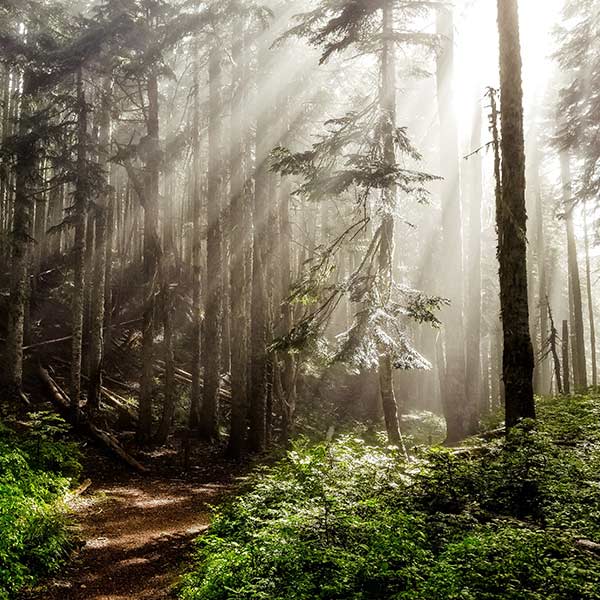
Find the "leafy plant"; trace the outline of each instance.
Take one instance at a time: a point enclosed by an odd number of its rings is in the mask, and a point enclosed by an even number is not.
[[[257,471],[239,496],[217,514],[209,532],[198,540],[193,569],[184,577],[179,593],[184,600],[266,599],[273,600],[345,599],[376,600],[518,600],[595,600],[600,598],[600,562],[577,549],[572,542],[580,536],[600,540],[600,478],[597,421],[600,399],[596,396],[539,400],[540,423],[525,422],[504,440],[485,443],[475,442],[460,451],[434,446],[407,461],[395,448],[368,444],[357,436],[345,435],[330,443],[313,445],[300,439],[282,462]],[[418,434],[424,415],[407,420]]]
[[[30,418],[30,435],[21,438],[0,423],[0,599],[11,598],[23,587],[33,583],[38,576],[57,570],[67,558],[71,548],[71,536],[67,511],[63,499],[71,484],[72,479],[80,473],[79,453],[75,445],[58,440],[66,430],[64,422],[45,413],[31,413]]]

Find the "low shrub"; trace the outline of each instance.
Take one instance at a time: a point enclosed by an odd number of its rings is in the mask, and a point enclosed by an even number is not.
[[[60,441],[65,428],[64,422],[44,413],[31,414],[28,435],[19,436],[5,426],[0,426],[0,600],[12,598],[19,589],[34,582],[38,576],[56,571],[68,556],[71,549],[71,538],[66,507],[63,500],[73,480],[80,472],[79,452],[75,444]]]
[[[600,399],[593,397],[540,401],[541,423],[525,422],[504,440],[487,443],[475,442],[462,452],[440,447],[428,449],[407,461],[398,450],[346,435],[330,443],[312,445],[300,439],[286,458],[274,466],[257,471],[237,498],[219,512],[208,532],[198,540],[193,568],[183,579],[179,593],[184,600],[266,599],[273,600],[423,600],[470,599],[600,600],[600,561],[576,549],[573,542],[578,536],[598,540],[600,514],[597,417]]]

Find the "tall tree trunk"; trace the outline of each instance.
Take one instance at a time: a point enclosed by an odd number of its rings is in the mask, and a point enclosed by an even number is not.
[[[592,363],[592,385],[596,388],[598,384],[597,369],[596,331],[591,275],[590,249],[587,210],[585,202],[583,207],[584,225],[585,249],[586,273],[586,284],[588,307],[590,334],[591,357]]]
[[[30,189],[36,163],[36,148],[32,138],[28,138],[28,118],[30,114],[32,102],[28,71],[23,76],[23,90],[20,100],[20,111],[18,133],[25,139],[17,148],[14,184],[15,189],[14,200],[14,211],[12,225],[10,294],[8,314],[8,323],[5,361],[6,365],[6,379],[9,397],[15,397],[21,393],[23,365],[23,344],[26,306],[28,301],[29,287],[28,264],[32,235],[32,225],[34,209],[34,199]]]
[[[193,226],[192,239],[192,322],[191,374],[192,378],[190,400],[190,413],[189,424],[191,430],[198,427],[200,419],[201,391],[201,352],[202,330],[202,262],[201,258],[202,244],[201,214],[202,208],[200,173],[200,69],[199,43],[196,39],[193,46],[194,58],[193,74],[194,88],[192,127],[192,222]]]
[[[469,190],[470,215],[469,220],[469,279],[466,329],[467,333],[466,348],[466,371],[467,393],[466,401],[469,405],[467,412],[469,420],[467,424],[469,434],[477,430],[482,397],[481,330],[482,306],[481,253],[481,236],[482,224],[481,209],[483,194],[482,169],[481,153],[477,152],[469,158],[470,168],[468,172],[470,181]],[[474,151],[480,148],[482,131],[482,114],[481,107],[478,102],[476,110],[475,122],[471,142],[471,147]]]
[[[253,227],[252,277],[251,288],[251,309],[249,401],[249,447],[251,451],[259,452],[265,449],[266,443],[267,373],[268,367],[267,340],[268,300],[266,285],[266,268],[265,259],[268,247],[269,183],[268,158],[270,147],[270,116],[267,111],[259,109],[256,128],[256,151],[254,203],[252,219]],[[264,48],[260,50],[259,73],[264,75],[268,59],[268,51]]]
[[[551,308],[547,298],[545,299],[550,326],[550,335],[549,340],[550,348],[550,352],[552,356],[554,368],[554,373],[558,394],[563,394],[563,387],[561,373],[561,368],[558,350],[558,338],[559,340],[558,332],[555,326]]]
[[[105,282],[104,302],[105,304],[104,325],[105,329],[104,344],[104,348],[110,348],[112,339],[113,298],[112,276],[113,268],[113,248],[115,232],[115,215],[121,210],[120,203],[117,208],[118,199],[121,195],[121,190],[111,189],[108,198],[106,231],[106,235]],[[109,175],[109,180],[114,182],[114,176]]]
[[[573,204],[570,160],[568,154],[563,152],[560,157],[564,207],[567,235],[569,296],[570,300],[572,320],[571,329],[573,336],[573,346],[571,350],[573,359],[573,380],[575,392],[583,392],[587,387],[587,376],[584,329],[581,285],[575,233],[573,220],[574,202]]]
[[[232,395],[230,432],[228,452],[233,458],[240,458],[245,440],[247,411],[247,357],[246,353],[247,335],[245,251],[248,239],[245,190],[246,170],[244,151],[245,122],[243,112],[245,62],[242,30],[243,22],[239,16],[234,23],[232,38],[232,58],[234,65],[232,85],[231,144],[230,234],[231,238],[230,272],[231,332],[230,356],[231,368],[231,387]]]
[[[221,307],[222,281],[222,259],[221,201],[223,172],[222,159],[222,101],[221,92],[222,78],[221,49],[213,43],[209,58],[209,122],[208,141],[209,145],[207,183],[207,275],[206,306],[204,329],[204,384],[200,423],[200,434],[206,439],[218,439],[218,400],[220,380],[222,315]]]
[[[562,327],[562,356],[563,378],[563,390],[566,395],[571,393],[570,381],[569,346],[569,327],[568,320],[563,320]]]
[[[144,296],[142,334],[142,370],[137,437],[139,443],[146,444],[151,440],[152,430],[152,410],[154,367],[155,299],[158,283],[159,264],[161,257],[161,244],[158,233],[158,207],[160,158],[158,81],[156,72],[152,71],[148,76],[147,88],[148,96],[148,104],[146,121],[148,144],[145,168],[144,197],[144,229],[143,252],[144,274]]]
[[[396,120],[396,75],[395,54],[393,38],[393,29],[394,9],[392,0],[385,0],[383,6],[383,41],[380,108],[383,127],[383,142],[384,162],[389,165],[396,165],[394,141],[394,132]],[[397,201],[397,187],[393,185],[383,191],[384,210],[380,230],[379,255],[378,259],[380,295],[383,301],[389,301],[392,292],[393,282],[394,231],[395,227],[394,213]],[[400,444],[402,440],[398,421],[397,406],[393,383],[393,368],[391,356],[385,347],[380,347],[379,352],[379,375],[380,393],[389,443],[395,445]]]
[[[72,319],[71,376],[70,394],[72,415],[74,422],[78,421],[81,394],[82,344],[83,340],[85,277],[86,231],[88,199],[87,146],[87,128],[88,112],[84,89],[82,68],[79,68],[77,75],[77,107],[78,117],[76,178],[73,210],[75,222],[74,265],[74,281],[71,305]]]
[[[290,199],[291,193],[289,178],[285,178],[281,185],[279,211],[280,241],[280,295],[281,299],[280,310],[280,334],[284,334],[290,331],[292,327],[292,307],[288,299],[291,288],[292,265],[291,260],[291,245]],[[296,394],[294,358],[290,352],[285,352],[282,357],[283,365],[281,375],[282,395],[281,399],[282,407],[282,441],[286,444],[293,434],[296,403]]]
[[[164,256],[161,261],[160,270],[161,289],[160,294],[160,311],[163,327],[163,340],[165,371],[165,376],[163,388],[163,409],[155,440],[159,444],[165,444],[167,440],[172,427],[176,404],[175,364],[173,346],[173,295],[171,291],[171,283],[175,261],[175,245],[171,207],[165,207],[165,212],[163,226]],[[174,197],[167,190],[166,197]]]
[[[544,227],[543,201],[539,175],[540,166],[539,161],[539,154],[536,149],[532,168],[534,180],[532,185],[535,196],[536,230],[536,245],[538,280],[538,295],[537,293],[539,316],[539,346],[537,352],[539,358],[536,362],[536,368],[534,376],[534,389],[536,393],[541,395],[550,393],[550,357],[543,357],[545,343],[549,337],[548,315],[547,288],[546,247]]]
[[[105,173],[105,183],[107,187],[96,206],[95,258],[92,284],[90,329],[90,365],[88,395],[88,407],[93,411],[98,407],[102,382],[102,369],[104,349],[105,294],[106,261],[107,257],[107,211],[111,192],[107,189],[110,182],[109,169],[111,128],[110,108],[111,104],[112,83],[108,78],[102,93],[99,121],[99,165]]]
[[[460,173],[458,151],[458,133],[453,101],[454,51],[454,22],[451,8],[444,6],[437,9],[437,32],[442,38],[442,49],[438,56],[436,69],[438,105],[441,139],[441,174],[444,179],[442,183],[442,215],[444,260],[443,269],[445,276],[444,294],[450,298],[451,305],[445,312],[444,326],[445,334],[446,361],[445,384],[443,390],[443,405],[447,428],[447,443],[454,443],[464,438],[469,432],[469,426],[476,419],[469,412],[477,404],[470,399],[466,402],[465,371],[465,355],[463,313],[462,226],[460,187]]]
[[[527,277],[527,218],[525,204],[525,160],[523,122],[522,68],[517,0],[498,0],[498,23],[500,48],[502,182],[501,205],[498,210],[498,250],[501,309],[504,345],[503,354],[503,376],[505,387],[505,419],[507,428],[511,428],[524,418],[536,418],[532,383],[534,363],[529,324]]]

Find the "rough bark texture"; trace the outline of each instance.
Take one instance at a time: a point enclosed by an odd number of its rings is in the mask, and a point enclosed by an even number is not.
[[[102,368],[104,349],[105,293],[106,262],[107,256],[107,213],[110,193],[107,188],[102,194],[96,205],[95,223],[96,221],[94,264],[91,298],[89,367],[88,406],[93,410],[98,407],[102,382]],[[107,187],[109,182],[108,163],[110,156],[110,103],[111,85],[109,80],[105,86],[102,94],[99,121],[99,152],[98,161],[105,174]]]
[[[223,287],[222,282],[222,259],[221,198],[223,183],[222,154],[222,144],[221,49],[214,44],[210,51],[209,64],[209,111],[207,193],[207,279],[206,304],[203,348],[204,383],[200,419],[200,431],[203,438],[215,440],[218,436],[218,400],[220,377],[221,332],[222,324],[221,297]]]
[[[469,420],[467,425],[469,433],[474,433],[478,427],[479,415],[482,403],[482,391],[481,336],[482,302],[481,253],[481,241],[482,219],[481,210],[483,194],[482,169],[482,160],[480,152],[476,152],[468,160],[469,188],[469,269],[466,338],[466,373],[468,413]],[[471,141],[471,147],[474,151],[481,147],[482,127],[482,115],[481,108],[478,102]]]
[[[593,297],[591,272],[590,251],[589,237],[588,220],[586,206],[584,203],[583,211],[584,221],[585,251],[586,273],[586,283],[590,337],[592,369],[592,384],[595,388],[598,384],[597,369],[596,331]]]
[[[383,42],[382,65],[382,83],[380,100],[383,123],[383,143],[384,159],[387,164],[392,165],[396,163],[393,134],[396,120],[396,98],[395,61],[393,37],[393,2],[386,0],[383,6]],[[389,300],[392,291],[393,279],[394,234],[395,224],[394,212],[397,200],[397,190],[395,184],[383,191],[384,208],[380,230],[379,263],[380,297],[385,301]],[[399,444],[401,440],[393,382],[392,361],[388,350],[383,347],[379,349],[379,373],[380,393],[389,444]]]
[[[73,207],[75,224],[75,238],[73,252],[74,274],[73,291],[71,303],[72,322],[71,367],[70,396],[72,416],[75,422],[78,420],[81,390],[82,349],[84,318],[85,268],[87,211],[88,199],[88,185],[86,169],[87,153],[87,108],[81,67],[77,75],[78,136],[77,143],[77,169]]]
[[[192,196],[191,200],[192,208],[192,249],[191,253],[192,269],[192,329],[191,370],[192,380],[190,402],[190,415],[189,424],[191,429],[197,428],[200,418],[201,390],[200,382],[201,376],[202,307],[202,264],[201,257],[202,245],[201,216],[200,153],[200,134],[199,130],[200,110],[200,83],[199,50],[196,43],[194,47],[194,90],[192,132]]]
[[[577,247],[573,219],[573,204],[570,159],[566,153],[561,153],[561,173],[567,237],[568,265],[568,276],[570,308],[572,319],[570,327],[573,339],[572,355],[573,359],[572,363],[574,392],[583,392],[587,387],[587,377],[582,297]]]
[[[545,301],[547,308],[547,312],[550,325],[550,334],[549,338],[550,350],[552,357],[557,390],[559,394],[563,394],[563,389],[560,360],[558,350],[558,344],[559,336],[554,321],[551,308],[547,299]]]
[[[539,156],[536,149],[532,171],[534,176],[533,191],[535,198],[536,228],[536,252],[537,256],[538,288],[537,301],[538,299],[539,320],[538,324],[539,328],[538,337],[539,341],[538,354],[534,376],[534,391],[538,394],[549,394],[551,385],[550,368],[551,364],[549,356],[542,358],[545,346],[550,336],[549,323],[549,309],[547,299],[548,291],[546,261],[546,247],[544,227],[543,201],[539,177]]]
[[[505,387],[505,412],[507,429],[513,426],[523,418],[535,418],[535,410],[532,381],[534,362],[529,326],[527,275],[527,218],[525,204],[525,162],[523,122],[522,68],[517,0],[498,0],[498,23],[500,46],[502,185],[501,204],[498,210],[498,250],[501,309],[504,345],[503,354],[503,376]]]
[[[246,293],[245,250],[248,236],[245,205],[246,201],[245,192],[246,167],[244,156],[244,126],[243,111],[244,89],[243,85],[244,68],[242,24],[241,18],[236,18],[232,38],[232,57],[234,65],[232,89],[231,144],[231,197],[230,204],[231,248],[230,264],[231,338],[230,351],[232,402],[231,407],[231,421],[228,454],[237,459],[242,453],[246,431],[247,404],[246,305]]]
[[[156,73],[152,72],[148,77],[147,135],[148,141],[143,200],[144,220],[143,260],[144,268],[144,299],[142,333],[142,370],[139,409],[139,416],[137,436],[140,443],[149,443],[152,432],[152,410],[154,365],[155,297],[157,291],[159,264],[161,253],[161,244],[158,235],[158,209],[160,160],[158,82]]]
[[[261,111],[257,118],[256,137],[255,189],[252,219],[253,227],[253,238],[251,300],[250,352],[249,367],[250,372],[249,385],[249,449],[257,453],[266,447],[266,421],[268,360],[266,348],[267,342],[268,297],[266,287],[266,265],[265,261],[268,245],[269,185],[268,156],[270,149],[270,115],[265,111]],[[267,68],[267,52],[263,49],[259,56],[259,73],[264,74]]]
[[[24,326],[25,312],[29,291],[28,260],[32,236],[32,224],[34,208],[34,201],[29,189],[36,161],[36,150],[33,144],[24,142],[19,145],[16,157],[15,176],[14,182],[15,190],[11,248],[11,273],[6,350],[6,379],[9,395],[16,395],[20,393],[22,382]],[[23,93],[21,97],[21,117],[19,121],[19,133],[24,136],[27,132],[26,118],[30,110],[31,99],[29,95],[28,75],[26,71],[23,80]]]
[[[570,378],[569,346],[569,327],[568,320],[563,320],[562,327],[562,369],[563,373],[562,377],[563,381],[563,392],[567,395],[571,393]]]
[[[437,32],[442,38],[442,49],[438,55],[436,73],[441,142],[440,146],[442,159],[440,173],[444,178],[441,185],[442,199],[443,252],[444,294],[451,300],[451,306],[446,309],[443,316],[445,336],[446,361],[445,382],[442,391],[442,399],[447,428],[447,443],[454,443],[466,437],[473,419],[469,413],[472,403],[466,401],[465,372],[465,355],[463,313],[462,224],[460,190],[460,177],[457,124],[453,106],[454,36],[454,22],[451,8],[444,6],[437,9]]]
[[[290,331],[292,327],[292,307],[287,299],[289,295],[291,287],[292,266],[291,261],[291,245],[290,200],[291,191],[288,179],[282,182],[279,210],[280,240],[280,294],[281,298],[280,313],[280,333],[284,334]],[[282,404],[282,441],[287,442],[293,434],[294,426],[294,417],[296,405],[295,362],[291,352],[285,352],[281,358],[283,362],[283,366],[281,370]]]

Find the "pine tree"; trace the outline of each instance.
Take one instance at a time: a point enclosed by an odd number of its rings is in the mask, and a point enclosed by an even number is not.
[[[535,418],[535,408],[533,396],[533,350],[530,336],[527,281],[527,235],[525,201],[525,160],[523,122],[522,68],[517,0],[498,0],[498,24],[500,45],[501,129],[502,170],[500,203],[497,208],[498,256],[500,271],[500,292],[504,347],[503,352],[503,377],[505,388],[506,427],[514,427],[522,418]]]

